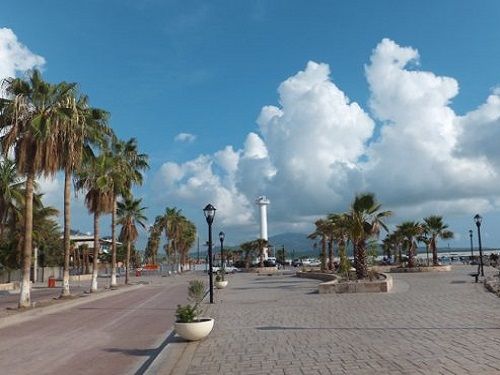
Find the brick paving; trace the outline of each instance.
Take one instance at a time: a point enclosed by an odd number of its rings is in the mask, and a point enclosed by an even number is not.
[[[286,276],[260,276],[249,274],[230,275],[228,288],[216,292],[216,303],[208,308],[205,314],[216,318],[216,325],[209,338],[198,344],[187,371],[187,375],[232,374],[258,375],[263,374],[298,375],[365,374],[500,374],[500,298],[486,291],[481,284],[475,284],[468,274],[477,268],[470,266],[454,266],[453,271],[419,274],[393,274],[395,287],[391,293],[375,293],[318,295],[317,290],[318,281]]]

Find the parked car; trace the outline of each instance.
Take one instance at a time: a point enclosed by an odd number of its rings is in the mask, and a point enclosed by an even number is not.
[[[277,262],[275,257],[268,257],[266,261],[264,262],[265,266],[270,267],[276,266]]]
[[[302,265],[302,263],[301,259],[295,258],[297,259],[293,259],[292,262],[292,266],[294,267],[298,267]]]
[[[233,266],[225,266],[224,269],[226,273],[233,273],[242,271],[238,268]],[[212,269],[213,273],[216,273],[220,271],[221,269],[221,267],[217,266],[212,266]]]

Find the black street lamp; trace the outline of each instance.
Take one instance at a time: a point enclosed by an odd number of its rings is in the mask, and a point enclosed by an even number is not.
[[[477,227],[478,235],[479,250],[480,262],[479,264],[481,276],[484,277],[483,260],[482,248],[481,237],[480,229],[482,220],[482,217],[478,214],[477,213],[474,217],[475,222]]]
[[[225,234],[222,230],[219,234],[219,237],[221,245],[221,269],[223,273],[225,270],[224,255],[223,248],[223,244],[225,236]]]
[[[209,275],[209,286],[210,304],[213,304],[213,275],[212,252],[212,224],[214,220],[216,209],[212,204],[208,204],[203,210],[208,226],[209,230],[208,247],[209,269],[208,271]]]
[[[471,253],[471,259],[472,261],[474,256],[473,249],[473,231],[471,230],[469,230],[470,243]]]

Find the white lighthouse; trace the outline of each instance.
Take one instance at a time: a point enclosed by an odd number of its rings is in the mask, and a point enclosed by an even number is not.
[[[267,241],[268,240],[267,221],[267,207],[270,203],[270,202],[265,196],[261,196],[257,198],[256,202],[259,207],[260,217],[260,238],[263,239]],[[264,259],[268,258],[267,246],[264,250]]]

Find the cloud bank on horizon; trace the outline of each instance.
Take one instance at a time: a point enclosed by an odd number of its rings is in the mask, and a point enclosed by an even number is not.
[[[368,109],[364,109],[357,103],[351,102],[347,96],[332,80],[329,65],[309,61],[304,70],[285,80],[278,88],[279,106],[269,105],[263,107],[257,119],[258,131],[250,133],[240,148],[230,145],[210,155],[201,155],[193,160],[181,163],[169,161],[163,164],[155,178],[155,189],[163,201],[183,207],[199,207],[201,202],[211,201],[220,211],[219,218],[224,226],[240,226],[254,224],[254,198],[265,193],[271,200],[273,221],[276,227],[285,230],[309,227],[313,219],[329,212],[346,210],[355,193],[373,191],[385,207],[395,210],[399,217],[417,217],[436,213],[446,215],[495,210],[500,207],[500,150],[496,140],[500,139],[500,92],[496,88],[479,107],[463,115],[456,114],[449,104],[459,91],[459,85],[455,79],[419,69],[419,52],[411,47],[403,47],[389,39],[383,39],[373,51],[365,70],[370,96]]]

